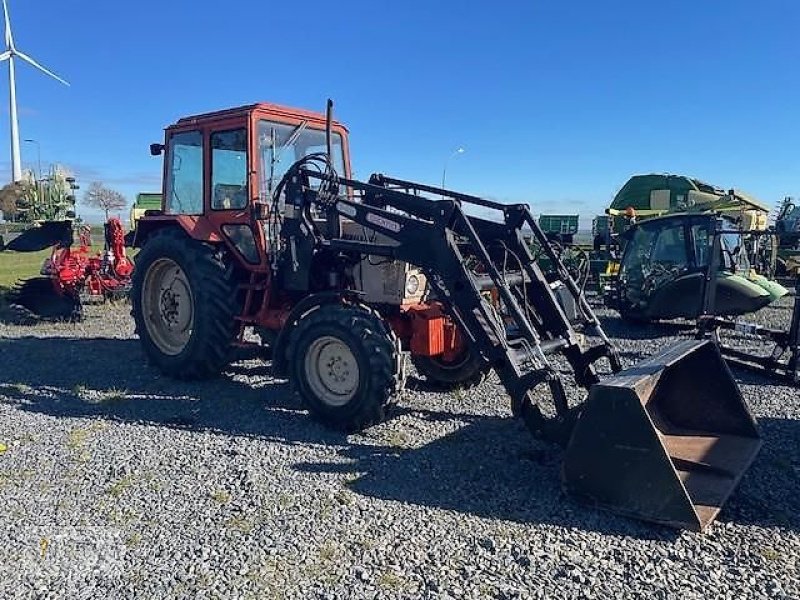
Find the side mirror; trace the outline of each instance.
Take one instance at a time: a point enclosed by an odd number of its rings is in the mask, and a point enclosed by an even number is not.
[[[162,154],[165,148],[164,144],[154,143],[150,145],[150,154],[153,156],[158,156]]]

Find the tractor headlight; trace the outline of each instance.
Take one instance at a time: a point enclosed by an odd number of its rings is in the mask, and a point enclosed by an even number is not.
[[[411,296],[416,295],[419,290],[420,285],[419,276],[412,274],[407,277],[406,284],[406,295]]]

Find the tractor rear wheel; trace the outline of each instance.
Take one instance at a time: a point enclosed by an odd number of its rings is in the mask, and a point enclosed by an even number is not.
[[[480,384],[484,379],[490,369],[489,365],[483,363],[479,357],[474,354],[470,348],[465,347],[457,356],[450,360],[445,360],[443,356],[412,356],[412,361],[419,374],[424,376],[429,384],[441,390],[449,390],[457,388],[469,388]]]
[[[292,332],[287,351],[290,383],[293,391],[301,398],[313,417],[329,427],[345,431],[358,431],[385,419],[388,406],[403,384],[399,341],[379,314],[365,306],[335,303],[322,305],[299,321]]]
[[[133,274],[131,300],[136,329],[148,360],[167,375],[184,379],[202,378],[217,374],[229,360],[236,331],[236,288],[232,266],[226,264],[221,250],[209,244],[190,239],[182,232],[172,229],[155,232],[136,257],[136,266]]]

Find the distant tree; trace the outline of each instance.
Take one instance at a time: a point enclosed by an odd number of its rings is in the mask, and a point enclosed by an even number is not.
[[[22,216],[24,216],[25,210],[30,204],[33,191],[32,186],[24,181],[10,183],[0,188],[0,211],[2,211],[5,218],[12,221],[17,220]]]
[[[110,211],[124,209],[127,203],[125,197],[120,193],[105,186],[99,182],[92,182],[86,191],[83,200],[86,205],[101,209],[105,212],[105,217],[108,221]]]

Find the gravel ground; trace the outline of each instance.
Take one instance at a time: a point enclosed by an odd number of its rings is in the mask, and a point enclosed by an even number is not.
[[[492,379],[473,391],[437,394],[418,389],[409,391],[390,421],[358,435],[339,436],[310,421],[290,396],[285,382],[272,379],[267,362],[236,362],[221,378],[199,384],[164,379],[144,362],[126,305],[90,307],[85,323],[24,326],[0,322],[0,441],[8,447],[0,456],[0,597],[219,598],[800,598],[800,392],[746,372],[735,373],[764,434],[764,448],[715,523],[705,534],[678,532],[597,511],[567,499],[559,489],[560,450],[531,438],[522,424],[510,418],[503,389]],[[665,329],[654,326],[635,329],[600,311],[626,362],[632,362],[668,343]],[[787,309],[778,307],[769,319],[789,318]]]

